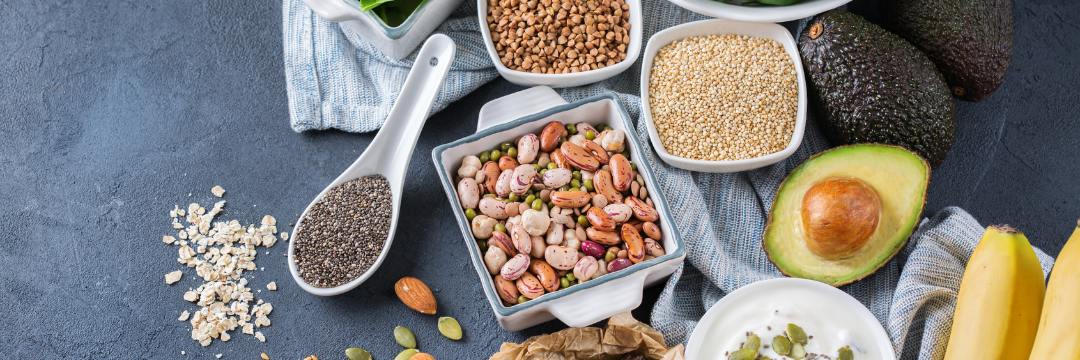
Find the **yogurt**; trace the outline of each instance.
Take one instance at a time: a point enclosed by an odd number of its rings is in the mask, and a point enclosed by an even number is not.
[[[759,336],[763,345],[771,344],[773,337],[784,334],[787,323],[793,323],[803,328],[810,338],[805,348],[808,354],[817,354],[835,358],[840,347],[849,346],[857,359],[896,359],[888,337],[878,320],[859,302],[842,291],[827,285],[809,280],[784,278],[761,281],[741,288],[727,295],[713,306],[699,322],[688,342],[687,359],[696,360],[726,360],[728,353],[738,350],[746,338],[747,332],[752,332]],[[780,358],[772,349],[762,346],[760,354],[774,358]]]

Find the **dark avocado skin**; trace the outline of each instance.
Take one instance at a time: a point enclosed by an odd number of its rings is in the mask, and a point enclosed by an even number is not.
[[[893,0],[882,2],[883,11],[887,19],[886,26],[927,54],[941,72],[955,95],[965,100],[978,101],[988,96],[997,89],[1003,81],[1010,60],[1013,40],[1013,0]]]
[[[955,138],[954,104],[948,87],[930,59],[906,41],[857,15],[844,11],[835,10],[814,16],[799,36],[799,47],[806,73],[810,81],[809,92],[818,121],[827,136],[834,144],[881,143],[903,146],[925,157],[933,167],[943,161]],[[822,30],[817,38],[811,39],[810,33],[819,22]]]

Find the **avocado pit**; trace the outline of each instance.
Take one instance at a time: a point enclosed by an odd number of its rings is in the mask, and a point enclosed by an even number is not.
[[[862,180],[849,177],[834,177],[819,181],[806,191],[802,200],[801,215],[804,240],[809,250],[819,257],[830,260],[844,259],[852,256],[864,247],[875,231],[880,220],[882,204],[878,193]]]

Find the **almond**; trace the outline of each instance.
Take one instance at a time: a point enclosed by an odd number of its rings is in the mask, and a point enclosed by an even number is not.
[[[423,314],[434,315],[436,312],[437,305],[435,297],[429,287],[419,279],[411,276],[407,276],[398,280],[395,284],[395,292],[399,299],[408,307]]]

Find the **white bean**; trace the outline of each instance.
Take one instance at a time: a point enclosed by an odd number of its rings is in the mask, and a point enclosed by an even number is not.
[[[506,254],[502,250],[495,246],[490,246],[484,256],[485,264],[490,274],[498,274],[500,270],[507,261]]]
[[[521,223],[523,228],[531,235],[539,236],[544,234],[548,231],[551,221],[546,212],[528,209],[523,213],[521,215]]]
[[[474,236],[479,239],[487,239],[491,237],[495,226],[498,222],[497,220],[485,215],[478,215],[471,221],[471,228]]]
[[[457,172],[458,176],[462,178],[473,178],[482,166],[480,159],[474,155],[470,155],[463,158],[462,163]]]
[[[560,224],[551,224],[550,228],[546,235],[546,243],[552,245],[556,245],[562,243],[564,235],[564,226]]]

